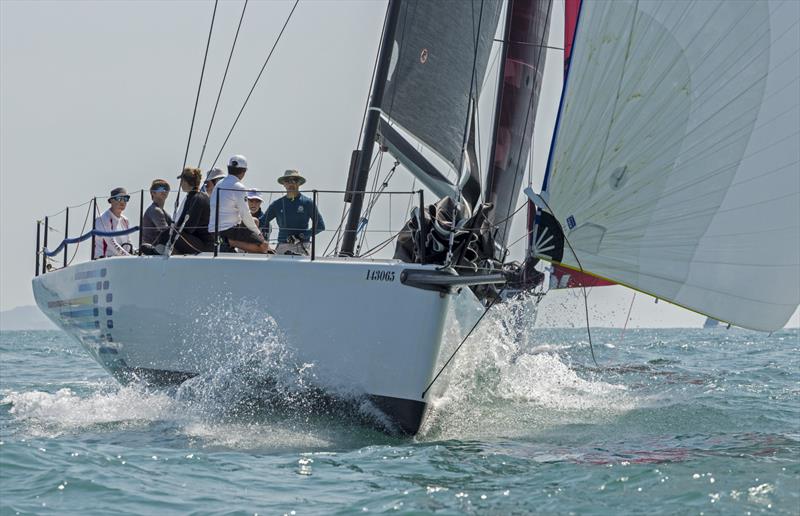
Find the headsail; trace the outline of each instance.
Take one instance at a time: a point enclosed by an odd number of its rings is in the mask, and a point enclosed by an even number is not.
[[[800,2],[727,2],[720,0],[669,2],[619,0],[612,2],[583,1],[546,181],[548,204],[566,234],[562,262],[707,315],[742,326],[767,331],[782,328],[800,302],[800,149],[797,143],[800,130]]]
[[[484,200],[493,204],[493,210],[488,214],[489,223],[498,225],[494,238],[497,248],[505,248],[511,224],[510,218],[516,206],[529,155],[547,51],[547,42],[552,4],[552,0],[509,0],[501,65],[501,76],[502,80],[498,94],[493,143],[484,193]]]
[[[448,180],[428,173],[431,167],[420,154],[404,153],[403,149],[415,149],[403,133],[440,157],[458,174],[469,159],[464,154],[465,130],[469,131],[467,121],[482,84],[502,4],[501,0],[404,0],[399,16],[386,90],[381,106],[382,115],[380,137],[389,150],[413,173],[436,192],[457,191],[457,180]],[[399,127],[403,131],[389,130],[387,122]]]

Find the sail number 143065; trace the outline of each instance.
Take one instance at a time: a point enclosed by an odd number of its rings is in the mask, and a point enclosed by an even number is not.
[[[390,282],[395,280],[395,271],[377,270],[367,270],[365,279],[371,281],[385,281]]]

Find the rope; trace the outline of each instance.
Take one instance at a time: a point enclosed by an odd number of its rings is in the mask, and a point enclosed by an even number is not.
[[[249,0],[245,0],[234,38],[228,58],[214,107],[198,162],[198,168],[200,168],[215,117],[218,107],[232,58],[244,17],[248,1]]]
[[[589,321],[588,304],[588,296],[586,292],[585,286],[583,286],[584,299],[586,322],[586,326],[590,350],[592,358],[596,366],[600,367],[596,360],[594,352]],[[584,269],[573,247],[567,237],[562,226],[562,232],[565,242],[569,247],[578,265],[580,272],[585,273]],[[541,199],[545,204],[546,208],[553,214],[555,219],[560,223],[559,219],[555,217],[555,213],[544,198]],[[518,242],[518,241],[528,235],[524,235],[519,239],[517,239],[514,243]],[[527,232],[529,233],[533,230]]]
[[[191,123],[183,163],[181,170],[183,170],[186,166],[193,130],[194,123],[195,121],[204,74],[212,35],[215,17],[219,0],[215,0],[214,8],[212,14],[212,18],[209,30],[201,71]],[[181,190],[178,187],[177,191],[174,209],[177,212],[179,204]]]
[[[636,292],[634,291],[632,299],[629,308],[623,328],[620,337],[619,344],[623,341],[626,329],[627,329],[627,325],[629,321],[632,310],[633,305],[636,297]]]
[[[482,314],[469,331],[448,359],[422,393],[420,398],[424,398],[426,394],[430,389],[461,348],[466,341],[471,335],[478,325],[483,319],[490,309],[496,304],[498,299],[500,299],[506,287],[504,286],[498,293],[497,297],[493,298]]]
[[[63,239],[57,248],[50,252],[46,247],[43,251],[43,253],[46,257],[50,257],[54,256],[60,252],[66,244],[76,244],[86,240],[94,235],[95,236],[105,237],[124,236],[139,231],[140,227],[139,226],[135,226],[128,229],[117,231],[108,231],[92,230],[78,237],[68,238]]]
[[[244,101],[242,106],[237,115],[222,145],[211,166],[212,169],[215,166],[242,114],[265,69],[279,42],[300,0],[295,0],[294,4],[275,41],[269,52],[267,57],[249,92]]]

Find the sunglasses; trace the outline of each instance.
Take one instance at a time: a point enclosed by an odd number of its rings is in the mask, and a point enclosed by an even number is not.
[[[167,192],[171,191],[169,189],[162,186],[163,187],[158,187],[154,189],[151,190],[151,192]]]
[[[113,201],[128,202],[130,199],[130,195],[123,195],[119,196],[115,196],[110,198],[111,201]]]
[[[287,178],[282,181],[285,183],[292,183],[294,184],[299,183],[299,180],[294,178]]]

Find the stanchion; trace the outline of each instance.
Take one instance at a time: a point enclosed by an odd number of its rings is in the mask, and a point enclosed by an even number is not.
[[[318,194],[317,190],[313,190],[313,204],[314,206],[312,222],[311,252],[311,261],[315,261],[315,246],[317,230],[317,223],[318,211],[317,204]]]
[[[419,194],[419,263],[425,263],[425,251],[427,236],[427,226],[425,217],[424,194],[423,190],[419,189]]]
[[[215,219],[214,242],[214,257],[218,257],[219,247],[219,193],[220,189],[216,188],[215,189],[216,202],[215,209]]]
[[[64,237],[65,241],[69,238],[68,234],[69,228],[69,207],[67,207],[65,211],[65,224]],[[63,252],[64,252],[63,263],[63,267],[67,267],[68,257],[68,244],[65,242]]]
[[[35,276],[39,276],[40,266],[40,254],[41,250],[40,245],[41,225],[41,221],[37,220],[36,225],[37,226],[36,233],[36,242],[35,265]]]
[[[46,215],[44,223],[45,227],[44,228],[44,238],[43,242],[44,246],[44,249],[47,249],[48,243],[49,216],[48,218]],[[42,265],[42,274],[46,274],[47,262],[47,256],[43,254]]]
[[[93,234],[92,232],[91,255],[91,261],[96,259],[95,255],[95,251],[96,237],[94,233],[96,229],[96,221],[97,203],[97,199],[98,198],[94,197],[92,203],[92,228]]]
[[[142,252],[141,247],[142,249],[142,229],[141,231],[143,220],[143,209],[144,195],[144,191],[142,188],[140,191],[140,196],[139,219],[139,225],[140,229],[138,233],[138,255],[141,256]]]

